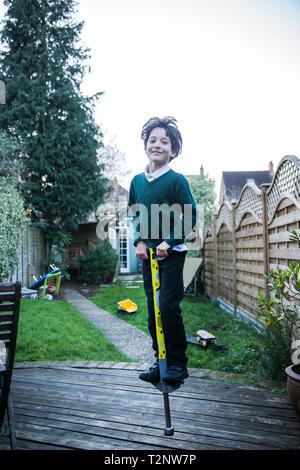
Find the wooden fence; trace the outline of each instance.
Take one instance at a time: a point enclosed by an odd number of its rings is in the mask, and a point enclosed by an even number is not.
[[[300,260],[300,251],[296,242],[289,241],[289,230],[300,230],[300,160],[294,156],[286,156],[280,162],[270,185],[265,185],[259,188],[254,184],[248,183],[244,186],[238,201],[231,204],[226,201],[221,205],[217,214],[213,216],[212,224],[205,229],[204,252],[205,263],[204,274],[204,285],[206,293],[211,297],[219,300],[222,307],[252,322],[260,330],[262,324],[258,315],[257,304],[257,294],[258,290],[267,295],[267,284],[265,276],[271,268],[287,266],[291,260]]]
[[[43,272],[43,268],[42,264],[46,247],[44,241],[44,236],[42,231],[36,228],[30,227],[24,232],[22,245],[19,251],[19,261],[17,269],[11,279],[13,283],[17,280],[21,281],[23,287],[28,287],[35,282],[35,278],[39,279]]]

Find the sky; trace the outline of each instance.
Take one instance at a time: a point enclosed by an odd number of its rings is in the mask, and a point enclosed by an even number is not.
[[[84,44],[91,49],[89,64],[92,70],[84,78],[82,89],[87,96],[100,91],[104,92],[95,109],[95,119],[104,133],[104,144],[115,146],[126,155],[124,167],[130,171],[126,178],[118,177],[121,184],[128,189],[131,177],[144,170],[147,161],[140,136],[142,126],[150,117],[170,115],[176,117],[183,139],[183,153],[170,164],[173,169],[186,175],[199,173],[201,164],[209,177],[216,179],[216,191],[218,195],[222,171],[268,170],[269,161],[273,161],[274,169],[286,154],[300,157],[299,120],[300,100],[300,0],[79,0],[77,18],[85,22],[81,37]]]

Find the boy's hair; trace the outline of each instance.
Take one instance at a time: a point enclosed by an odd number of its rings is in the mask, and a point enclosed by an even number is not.
[[[147,143],[150,135],[153,129],[158,127],[161,128],[165,128],[166,134],[169,138],[171,142],[171,146],[172,152],[175,152],[175,156],[170,158],[170,162],[174,158],[175,158],[181,153],[182,145],[182,137],[176,123],[178,123],[176,119],[170,116],[161,118],[155,117],[150,118],[144,125],[142,129],[141,137],[144,142],[144,147],[146,150]]]

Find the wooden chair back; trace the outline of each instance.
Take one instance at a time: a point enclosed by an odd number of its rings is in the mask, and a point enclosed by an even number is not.
[[[18,280],[16,283],[0,283],[0,367],[0,376],[1,380],[0,385],[0,423],[2,422],[4,417],[10,388],[15,354],[19,316],[21,293],[21,284]]]

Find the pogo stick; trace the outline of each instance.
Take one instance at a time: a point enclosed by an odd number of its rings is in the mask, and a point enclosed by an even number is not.
[[[168,394],[180,387],[180,384],[171,386],[164,381],[167,370],[167,362],[165,340],[163,329],[161,314],[159,306],[160,283],[159,266],[155,250],[150,247],[150,260],[152,280],[153,293],[154,307],[156,323],[156,331],[158,346],[158,357],[160,376],[160,382],[154,384],[163,394],[166,424],[166,428],[164,429],[164,433],[166,436],[170,436],[174,434],[174,427],[171,426],[171,418],[170,413],[169,398]]]

